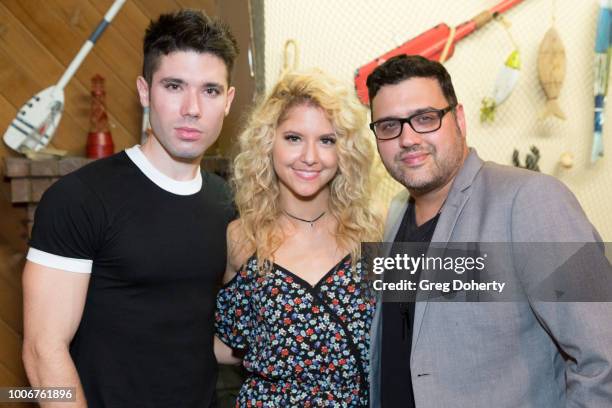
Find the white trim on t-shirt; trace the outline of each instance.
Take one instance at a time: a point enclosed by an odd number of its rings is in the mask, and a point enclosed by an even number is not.
[[[27,256],[27,260],[43,266],[67,271],[71,272],[84,273],[90,274],[92,270],[93,260],[83,259],[64,257],[46,252],[30,247]]]
[[[202,178],[199,165],[194,179],[186,181],[178,181],[171,178],[164,174],[156,168],[152,164],[143,153],[139,144],[125,150],[127,155],[142,172],[143,174],[161,188],[171,193],[179,195],[191,195],[200,191],[202,186]]]

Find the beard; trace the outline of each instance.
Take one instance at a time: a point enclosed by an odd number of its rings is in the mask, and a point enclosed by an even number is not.
[[[465,143],[458,128],[458,132],[450,149],[446,154],[440,155],[438,149],[433,145],[416,145],[403,149],[395,155],[391,163],[384,162],[385,167],[392,177],[407,188],[412,195],[421,195],[434,190],[444,185],[453,178],[462,164],[464,159]],[[414,169],[407,168],[402,159],[406,153],[423,152],[429,154],[430,158],[426,164],[427,167]]]

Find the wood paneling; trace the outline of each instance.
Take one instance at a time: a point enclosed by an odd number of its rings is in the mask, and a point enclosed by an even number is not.
[[[145,15],[151,20],[157,19],[160,14],[172,12],[182,7],[175,1],[171,0],[132,0]]]
[[[21,359],[21,344],[22,340],[21,336],[10,327],[4,321],[0,320],[0,343],[3,347],[0,347],[0,361],[17,379],[26,378]]]
[[[132,48],[138,52],[139,62],[142,57],[142,50],[144,34],[144,30],[150,22],[150,18],[137,6],[134,1],[126,1],[121,10],[112,22],[112,27],[121,35],[122,39]],[[114,0],[90,0],[90,3],[99,11],[101,15],[105,14],[112,4]],[[140,75],[141,64],[134,64]]]
[[[23,330],[22,321],[22,293],[20,287],[15,287],[14,282],[11,282],[7,279],[0,277],[0,319],[16,333],[21,334]]]
[[[10,189],[10,184],[4,180],[4,168],[0,165],[0,242],[10,246],[15,251],[25,251],[26,226],[23,221],[26,219],[26,209],[24,206],[20,207],[16,207],[11,204]],[[12,121],[17,111],[0,93],[0,126],[4,126]],[[4,271],[8,265],[10,255],[8,249],[4,250],[0,246],[0,271]],[[0,157],[16,157],[19,155],[0,142]],[[0,56],[0,84],[2,83],[5,71],[2,67],[4,64]]]
[[[23,386],[28,384],[22,364],[21,356],[22,328],[22,301],[20,275],[20,271],[23,265],[21,254],[4,245],[0,245],[0,386]]]
[[[22,383],[20,379],[13,374],[9,368],[4,365],[2,361],[0,361],[0,386],[15,386]]]
[[[5,245],[0,245],[0,259],[2,262],[0,265],[0,281],[4,285],[12,288],[12,290],[21,291],[21,269],[23,268],[25,255],[21,251],[15,250]],[[17,330],[20,324],[14,327],[19,333],[22,330]]]
[[[219,9],[223,7],[218,6],[219,1],[211,0],[176,0],[180,7],[184,8],[199,9],[204,10],[207,14],[212,15],[219,15]],[[245,8],[246,6],[246,1],[242,1]]]

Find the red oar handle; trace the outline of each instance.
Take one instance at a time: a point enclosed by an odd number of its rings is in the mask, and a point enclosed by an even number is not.
[[[490,22],[496,14],[501,14],[525,0],[504,0],[499,3],[490,9],[482,12],[477,15],[470,20],[460,25],[456,29],[456,38],[455,42],[460,40],[466,36]]]
[[[492,13],[502,13],[520,3],[525,0],[503,0],[489,10]]]
[[[366,84],[367,78],[375,68],[389,59],[400,54],[413,55],[420,55],[433,60],[439,60],[442,52],[446,45],[451,31],[448,25],[443,23],[434,27],[368,63],[357,70],[355,74],[355,84],[357,95],[361,102],[367,105],[369,101]],[[495,13],[502,13],[525,0],[503,0],[490,9],[479,14],[472,19],[463,23],[456,27],[453,38],[446,55],[447,60],[453,55],[454,49],[454,44],[489,22],[493,17]]]
[[[454,37],[446,58],[449,59],[453,54],[454,48],[454,44],[488,23],[493,19],[496,14],[500,14],[525,0],[504,0],[499,3],[490,9],[480,13],[471,19],[463,23],[456,27]],[[444,43],[435,44],[436,52],[431,55],[418,54],[438,61],[443,48],[446,44],[446,39],[444,39]]]
[[[433,57],[436,52],[435,45],[441,41],[445,41],[449,34],[450,28],[445,24],[440,24],[425,32],[390,51],[366,64],[358,69],[355,74],[355,84],[358,98],[363,103],[368,105],[369,101],[366,84],[366,80],[369,75],[375,68],[383,63],[387,60],[395,56],[403,54],[412,55],[422,55],[428,58]]]

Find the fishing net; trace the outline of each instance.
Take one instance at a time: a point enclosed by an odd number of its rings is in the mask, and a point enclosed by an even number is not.
[[[452,76],[459,100],[464,104],[468,129],[468,143],[477,149],[482,158],[510,165],[514,148],[519,149],[522,163],[531,145],[537,146],[541,154],[539,169],[564,181],[577,196],[591,220],[607,240],[612,240],[611,194],[608,187],[612,184],[612,136],[609,130],[612,120],[608,119],[603,131],[606,156],[593,166],[589,162],[592,141],[593,113],[593,53],[598,4],[596,0],[583,1],[579,6],[572,0],[556,0],[556,25],[566,50],[566,74],[559,102],[568,119],[564,121],[552,118],[541,121],[537,117],[547,99],[539,83],[537,73],[537,59],[539,44],[552,22],[553,0],[528,0],[508,11],[505,16],[512,24],[510,29],[521,50],[522,70],[518,84],[509,98],[497,111],[493,124],[480,124],[480,108],[482,98],[491,94],[498,71],[512,50],[508,36],[499,23],[493,22],[458,43],[453,56],[445,65]],[[355,69],[441,22],[456,25],[495,5],[497,0],[468,0],[459,2],[444,0],[414,1],[326,0],[297,1],[267,0],[265,4],[265,81],[267,90],[277,80],[283,64],[283,46],[286,40],[294,38],[299,48],[301,68],[317,66],[341,79],[352,82]],[[387,177],[379,162],[377,199],[385,203],[403,187]],[[574,155],[574,166],[568,170],[559,166],[559,158],[566,151]],[[612,109],[610,105],[605,116],[610,116]]]

